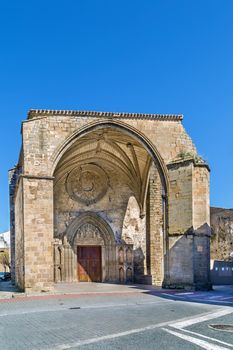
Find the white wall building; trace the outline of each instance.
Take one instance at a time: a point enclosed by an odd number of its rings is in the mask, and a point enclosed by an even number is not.
[[[5,249],[10,247],[10,231],[5,232],[1,233],[0,234],[0,249]]]

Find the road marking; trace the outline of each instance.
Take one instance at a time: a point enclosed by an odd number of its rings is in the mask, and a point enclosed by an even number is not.
[[[182,295],[182,293],[171,294],[165,293],[161,293],[162,295],[167,296],[172,300],[174,300],[174,298],[180,299],[182,301],[186,300],[185,301],[190,303],[195,302],[214,304],[226,305],[233,304],[233,299],[231,295],[231,297],[213,296],[207,296],[203,294],[194,294],[191,296],[186,296],[189,298],[185,299],[185,295]],[[229,299],[229,301],[224,301],[225,299]]]
[[[82,340],[72,343],[68,343],[57,346],[53,348],[50,349],[53,350],[67,350],[72,348],[99,342],[101,341],[110,340],[115,338],[122,337],[138,333],[141,333],[145,331],[153,330],[157,328],[161,328],[166,326],[170,326],[174,327],[175,324],[182,324],[191,320],[202,319],[208,317],[208,319],[219,317],[219,315],[228,314],[233,312],[233,310],[221,310],[221,311],[210,314],[211,313],[205,314],[207,313],[191,318],[184,318],[180,319],[180,322],[177,322],[173,324],[169,321],[139,328],[126,331],[112,334],[104,336],[96,337],[90,339]],[[230,350],[227,348],[221,347],[217,346],[219,347],[206,348],[204,349],[211,350]],[[201,341],[203,342],[208,344],[207,342]],[[165,327],[164,330],[166,330]]]
[[[215,338],[213,338],[203,335],[202,334],[187,330],[183,329],[182,328],[182,332],[184,332],[195,335],[199,337],[200,337],[211,340],[230,347],[233,348],[233,345],[225,342],[223,341],[221,341]]]
[[[222,300],[232,299],[233,301],[233,296],[230,296],[226,297],[222,297]]]
[[[204,349],[209,350],[229,350],[229,348],[228,348],[213,344],[197,338],[174,331],[164,328],[162,328],[164,331],[189,342],[199,346]]]
[[[150,330],[154,330],[154,329],[163,327],[169,325],[170,321],[166,322],[165,322],[152,325],[141,328],[134,329],[127,331],[112,334],[98,337],[95,337],[91,339],[81,340],[76,342],[59,345],[53,348],[50,349],[53,350],[65,350],[70,349],[74,347],[77,347],[89,344],[95,343],[106,340],[110,340],[115,338],[122,337],[130,335],[137,333],[139,333]]]
[[[196,316],[192,318],[190,318],[184,321],[172,323],[170,325],[171,327],[179,329],[182,329],[191,325],[203,322],[216,318],[220,317],[233,313],[233,310],[231,309],[225,309],[216,312],[201,316]]]
[[[219,296],[213,295],[215,296],[207,296],[208,299],[218,299],[222,297],[221,295]]]
[[[214,344],[191,336],[164,328],[162,329],[165,331],[180,338],[190,342],[199,346],[207,350],[221,350],[226,349],[233,348],[231,344],[221,341],[217,339],[213,338],[194,332],[187,330],[183,329],[186,327],[190,326],[194,324],[205,322],[215,318],[217,318],[233,313],[233,310],[229,309],[225,309],[216,312],[200,316],[196,316],[180,322],[172,323],[169,326],[181,331],[187,333],[197,336],[201,338],[207,339],[220,344],[228,346],[227,348],[220,346]]]

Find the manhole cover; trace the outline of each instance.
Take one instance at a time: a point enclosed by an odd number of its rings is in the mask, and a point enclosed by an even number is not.
[[[233,325],[221,324],[212,324],[214,325],[209,325],[210,328],[216,330],[222,331],[233,332]]]

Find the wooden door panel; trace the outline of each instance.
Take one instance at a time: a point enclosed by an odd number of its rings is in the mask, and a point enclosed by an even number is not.
[[[87,270],[88,272],[88,266],[85,260],[84,261],[80,261],[78,264],[78,268],[79,280],[83,282],[88,282],[88,275]]]
[[[101,282],[101,247],[99,246],[78,246],[78,280],[81,282]]]

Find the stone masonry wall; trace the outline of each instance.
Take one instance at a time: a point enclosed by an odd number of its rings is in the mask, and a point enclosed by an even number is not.
[[[40,290],[44,289],[49,290],[53,282],[53,233],[54,229],[53,224],[53,181],[50,179],[31,178],[23,177],[24,193],[24,238],[25,260],[25,286],[26,290],[30,290],[31,288]]]
[[[148,223],[147,228],[149,232],[150,237],[149,238],[150,245],[149,249],[150,253],[150,271],[152,278],[152,283],[161,286],[163,282],[164,264],[164,244],[163,219],[162,196],[162,190],[161,183],[158,171],[153,164],[150,171],[149,190],[148,188],[149,203],[147,217]]]
[[[15,197],[14,199],[15,193],[16,183],[17,181],[16,170],[15,168],[10,170],[8,174],[9,184],[9,196],[10,216],[10,235],[11,239],[10,246],[11,266],[11,279],[14,284],[15,282],[15,202]]]
[[[200,287],[206,283],[208,280],[210,285],[210,233],[211,235],[210,226],[210,216],[209,189],[209,172],[208,168],[198,165],[200,166],[194,166],[193,171],[193,217],[194,239],[194,281],[196,285]]]
[[[191,162],[187,162],[185,163],[176,163],[169,165],[169,178],[170,184],[169,199],[169,234],[172,235],[183,234],[192,227],[193,212],[192,199],[192,176],[193,166]]]
[[[41,117],[37,119],[26,121],[23,124],[24,156],[26,160],[24,167],[24,173],[32,175],[51,175],[54,157],[64,141],[76,131],[87,125],[99,124],[102,122],[108,122],[112,123],[113,119],[107,119],[88,117],[52,116],[46,116],[46,118]],[[156,120],[124,119],[123,124],[134,127],[148,137],[157,148],[159,152],[162,156],[165,163],[168,163],[177,157],[180,153],[185,152],[196,154],[196,150],[190,138],[185,131],[183,126],[180,121]],[[116,117],[113,121],[118,121]],[[120,118],[119,122],[123,123]]]
[[[176,280],[176,283],[190,285],[194,284],[199,288],[203,284],[210,280],[209,271],[209,237],[210,233],[209,220],[209,169],[201,164],[196,164],[195,161],[188,160],[181,163],[171,163],[169,166],[170,190],[169,207],[169,266],[170,280],[171,286]]]
[[[24,261],[25,263],[24,256],[24,214],[23,201],[24,197],[23,192],[23,180],[24,179],[20,178],[17,189],[15,200],[15,264],[14,262],[15,268],[15,273],[16,277],[15,282],[18,287],[23,290],[25,285],[24,274]]]
[[[200,230],[203,225],[210,225],[210,212],[209,189],[209,169],[200,165],[195,165],[193,169],[193,225],[195,230]]]
[[[175,286],[180,284],[181,286],[185,284],[189,285],[193,285],[193,261],[192,257],[193,241],[193,237],[187,234],[192,227],[192,176],[193,166],[192,162],[187,162],[185,163],[176,163],[169,165],[169,177],[170,181],[169,202],[169,264],[170,284]]]

